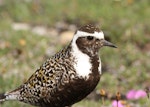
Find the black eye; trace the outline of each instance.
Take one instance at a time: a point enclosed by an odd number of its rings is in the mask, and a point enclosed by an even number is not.
[[[87,36],[88,41],[89,40],[93,40],[95,38],[92,36]]]

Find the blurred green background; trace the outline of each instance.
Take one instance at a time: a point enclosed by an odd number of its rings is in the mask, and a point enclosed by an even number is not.
[[[94,23],[100,26],[106,36],[106,39],[116,44],[118,47],[117,49],[105,48],[101,49],[100,54],[102,60],[103,70],[103,74],[100,82],[95,91],[96,93],[100,91],[98,90],[104,89],[108,95],[109,99],[106,99],[103,105],[101,99],[95,100],[95,96],[90,98],[86,99],[79,103],[74,105],[73,107],[111,107],[111,102],[110,98],[114,96],[119,91],[122,95],[126,95],[129,90],[136,89],[140,89],[144,90],[145,88],[150,86],[150,0],[81,0],[21,0],[0,0],[0,92],[4,92],[9,90],[14,89],[27,80],[34,71],[43,63],[45,59],[61,49],[67,42],[68,37],[64,37],[62,33],[74,32],[78,27],[84,25],[88,23]],[[127,102],[126,107],[148,107],[150,106],[150,101],[146,98],[141,99],[132,101],[124,100]],[[32,107],[26,104],[18,102],[10,102],[12,101],[3,103],[0,107]]]

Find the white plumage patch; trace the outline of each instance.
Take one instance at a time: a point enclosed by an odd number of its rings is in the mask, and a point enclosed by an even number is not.
[[[97,32],[95,31],[94,33],[90,33],[82,31],[77,31],[73,39],[74,40],[76,41],[77,38],[80,37],[92,36],[99,39],[104,39],[104,34],[101,30],[101,32]]]
[[[88,77],[91,72],[92,72],[91,69],[92,65],[91,65],[89,56],[83,53],[78,49],[77,45],[73,42],[72,41],[72,46],[73,52],[72,53],[75,58],[75,62],[74,67],[75,68],[78,75],[82,77]]]
[[[20,95],[19,91],[14,91],[16,92],[7,93],[5,94],[6,98],[4,99],[9,100],[17,100],[19,93]]]
[[[99,67],[98,68],[99,74],[102,74],[101,65],[101,61],[99,57]]]
[[[102,31],[100,32],[89,33],[82,31],[77,31],[75,35],[74,36],[73,40],[72,41],[72,48],[73,52],[72,53],[73,55],[76,59],[76,63],[74,64],[74,68],[75,68],[78,75],[84,77],[88,77],[91,72],[92,74],[91,67],[92,69],[92,65],[90,61],[90,57],[86,54],[85,54],[79,50],[76,44],[76,42],[77,38],[82,37],[91,36],[95,37],[99,39],[104,39],[104,35]],[[101,73],[101,63],[99,59],[100,64],[99,62],[99,66],[98,68],[100,75]]]

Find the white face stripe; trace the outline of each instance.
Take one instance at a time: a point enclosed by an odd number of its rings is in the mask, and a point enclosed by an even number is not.
[[[99,39],[104,39],[104,34],[101,30],[101,32],[97,32],[95,31],[94,33],[90,33],[82,31],[77,31],[75,35],[77,38],[80,37],[92,36]]]

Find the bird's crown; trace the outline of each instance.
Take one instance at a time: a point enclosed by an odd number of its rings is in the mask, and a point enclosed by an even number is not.
[[[86,24],[88,25],[83,26],[80,28],[78,29],[81,31],[89,33],[100,32],[100,29],[98,27],[91,24]]]

